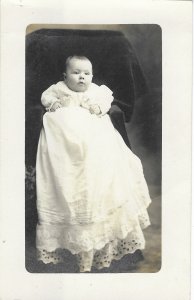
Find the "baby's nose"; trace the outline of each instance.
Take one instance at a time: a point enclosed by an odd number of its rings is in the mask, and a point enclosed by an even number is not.
[[[80,73],[80,79],[84,79],[84,74],[82,73]]]

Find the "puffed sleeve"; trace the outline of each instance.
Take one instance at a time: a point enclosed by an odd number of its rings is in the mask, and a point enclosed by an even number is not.
[[[110,110],[111,104],[114,98],[113,97],[113,92],[107,87],[108,86],[102,85],[100,86],[100,90],[98,103],[99,107],[100,105],[101,115],[104,115]]]
[[[46,90],[42,93],[41,100],[42,105],[44,106],[47,111],[49,111],[52,107],[52,105],[56,102],[61,100],[59,99],[56,85],[55,83],[54,85],[52,85]]]

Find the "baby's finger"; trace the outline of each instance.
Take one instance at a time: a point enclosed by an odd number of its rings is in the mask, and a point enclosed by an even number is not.
[[[95,109],[95,113],[98,114],[100,113],[100,109],[98,107]]]
[[[91,106],[89,110],[91,114],[94,114],[94,111],[92,107]]]

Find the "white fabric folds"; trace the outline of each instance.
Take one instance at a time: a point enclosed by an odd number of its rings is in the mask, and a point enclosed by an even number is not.
[[[107,113],[100,117],[92,114],[86,109],[78,105],[61,107],[54,112],[46,112],[43,118],[43,126],[40,136],[37,155],[36,171],[37,185],[37,205],[39,221],[37,227],[37,235],[36,242],[39,254],[45,251],[52,252],[58,249],[68,249],[71,253],[82,257],[80,271],[90,270],[92,266],[97,266],[93,261],[96,252],[106,248],[110,242],[114,243],[124,239],[129,239],[135,236],[138,241],[136,247],[127,252],[133,252],[137,249],[143,249],[145,243],[142,230],[150,224],[149,218],[146,210],[151,201],[146,183],[144,178],[142,166],[140,161],[125,144],[121,136],[114,128]],[[39,259],[47,263],[43,256],[39,255]],[[88,265],[88,255],[90,259]],[[85,267],[84,261],[87,262]]]

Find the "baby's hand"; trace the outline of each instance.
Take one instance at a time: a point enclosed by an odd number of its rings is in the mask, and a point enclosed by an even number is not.
[[[91,114],[94,114],[99,115],[101,112],[99,105],[95,104],[92,105],[91,104],[89,110]]]
[[[52,106],[50,110],[52,112],[56,111],[57,109],[62,107],[61,103],[57,101],[52,105]]]
[[[60,100],[62,101],[60,102],[63,107],[66,107],[70,105],[73,100],[71,95],[69,95],[65,94]]]

